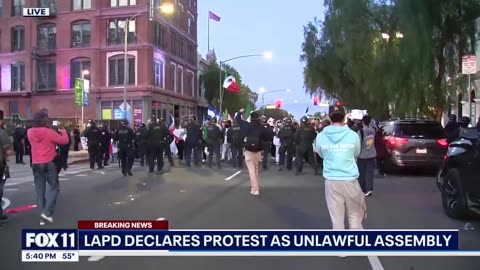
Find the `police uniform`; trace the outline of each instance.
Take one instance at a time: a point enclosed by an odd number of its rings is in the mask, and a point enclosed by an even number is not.
[[[286,166],[289,171],[292,167],[292,161],[294,153],[294,136],[295,130],[292,124],[292,119],[286,119],[284,124],[278,133],[278,137],[280,140],[281,145],[279,151],[279,170],[281,171]]]
[[[169,131],[168,136],[166,134],[162,140],[162,142],[165,154],[169,162],[170,166],[174,166],[173,157],[170,146],[174,139],[173,136],[168,129],[164,120],[162,119],[159,120],[160,125],[165,127]]]
[[[295,134],[296,154],[296,164],[297,168],[296,173],[300,174],[303,168],[304,159],[306,158],[314,170],[316,175],[318,173],[318,169],[313,150],[313,143],[316,138],[317,134],[315,130],[312,126],[308,124],[308,120],[306,117],[302,117],[301,121],[301,125]]]
[[[98,165],[98,169],[102,169],[103,167],[102,163],[101,146],[101,131],[96,125],[93,121],[91,124],[89,128],[85,131],[85,136],[87,140],[88,152],[89,156],[90,168],[93,170],[96,162]]]
[[[147,133],[146,138],[148,145],[149,152],[148,155],[149,173],[153,173],[155,166],[155,159],[157,162],[157,169],[160,173],[163,169],[163,157],[165,149],[165,138],[169,136],[170,133],[167,127],[157,122],[150,123]]]
[[[207,128],[208,135],[207,138],[207,145],[209,154],[208,155],[208,166],[212,168],[213,156],[214,154],[216,158],[217,167],[221,169],[221,165],[220,144],[222,139],[224,139],[224,134],[222,130],[216,125],[216,120],[214,119],[213,118],[210,124]]]
[[[110,146],[112,137],[111,134],[108,129],[108,126],[105,124],[102,129],[101,132],[100,140],[101,146],[101,154],[103,161],[103,166],[108,166],[108,162],[110,158]]]
[[[146,126],[143,122],[138,129],[136,133],[137,139],[137,148],[140,161],[140,165],[143,166],[145,165],[145,160],[147,159],[148,161],[147,148],[147,142],[146,138],[148,130],[147,130]]]
[[[196,121],[196,117],[191,115],[190,122],[186,126],[186,131],[187,135],[185,141],[185,161],[187,166],[191,166],[192,153],[194,157],[194,165],[200,165],[201,159],[200,154],[201,156],[201,151],[203,147],[202,134],[202,130],[200,126]]]
[[[241,168],[243,164],[243,150],[244,136],[242,131],[240,127],[237,122],[234,122],[232,126],[228,129],[227,134],[227,142],[229,143],[232,156],[231,161],[233,169],[234,168]]]
[[[136,138],[135,132],[128,126],[128,122],[124,121],[119,129],[115,132],[114,136],[114,140],[118,142],[118,154],[120,162],[123,176],[127,175],[132,176],[131,170],[133,165],[134,157],[134,142]]]

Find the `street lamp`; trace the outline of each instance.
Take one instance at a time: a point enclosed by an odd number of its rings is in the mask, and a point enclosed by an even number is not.
[[[128,29],[130,22],[140,15],[147,11],[143,10],[138,12],[127,20],[125,20],[123,28],[124,28],[124,78],[123,101],[123,116],[126,121],[127,118],[127,101],[128,67]],[[175,9],[173,4],[169,3],[165,3],[158,7],[154,8],[156,10],[160,10],[160,12],[168,15],[173,13]]]
[[[81,120],[82,126],[81,125],[82,132],[84,129],[84,102],[82,97],[81,114]],[[90,71],[88,70],[82,70],[81,74],[82,82],[83,85],[84,81],[85,76],[90,74]],[[84,89],[85,86],[83,86],[82,89],[82,91],[86,91]],[[82,93],[83,98],[84,97],[84,93]]]
[[[222,72],[221,74],[223,64],[224,64],[230,61],[242,58],[258,57],[262,57],[266,59],[272,59],[273,55],[272,52],[267,51],[262,54],[251,54],[238,56],[234,57],[224,60],[219,61],[219,78],[220,96],[219,105],[220,113],[222,113],[223,99],[224,91],[222,83]]]
[[[267,90],[263,87],[262,86],[259,90],[260,93],[261,91],[262,97],[261,95],[262,99],[262,115],[264,115],[265,106],[265,102],[264,97],[267,93],[268,94],[279,92],[291,92],[291,89],[285,89],[275,90],[265,91]]]

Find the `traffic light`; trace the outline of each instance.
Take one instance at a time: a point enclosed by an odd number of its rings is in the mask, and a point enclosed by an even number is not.
[[[314,97],[313,98],[313,103],[316,107],[318,105],[319,101],[317,96],[316,96]]]
[[[281,100],[277,100],[275,103],[276,107],[279,108],[281,107],[282,103],[282,101]]]
[[[157,102],[156,101],[152,101],[152,107],[156,107],[157,106]]]

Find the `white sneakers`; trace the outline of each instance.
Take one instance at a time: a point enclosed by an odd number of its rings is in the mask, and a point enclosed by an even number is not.
[[[371,191],[369,191],[364,194],[365,197],[369,197],[369,196],[373,195],[373,192]]]
[[[54,223],[54,221],[52,217],[49,217],[42,213],[41,216],[40,214],[41,220],[40,225],[43,225],[45,224],[45,221],[49,223]],[[43,224],[42,223],[43,220]]]
[[[253,189],[250,193],[250,194],[255,196],[259,196],[259,191],[253,191]]]

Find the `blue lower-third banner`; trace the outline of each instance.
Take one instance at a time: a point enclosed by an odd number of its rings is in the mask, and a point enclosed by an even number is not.
[[[343,231],[319,230],[189,230],[78,230],[78,250],[140,251],[144,251],[193,252],[314,252],[322,251],[351,252],[360,251],[364,252],[373,251],[402,251],[406,252],[423,251],[458,251],[458,230],[347,230]]]

